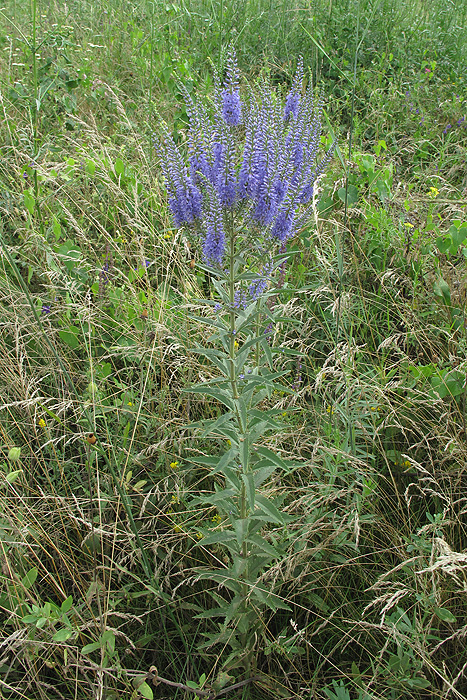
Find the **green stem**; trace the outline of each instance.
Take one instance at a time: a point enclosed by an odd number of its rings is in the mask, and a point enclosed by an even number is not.
[[[229,350],[230,352],[230,380],[233,400],[237,401],[239,398],[235,359],[236,347],[235,348],[236,334],[235,287],[235,230],[233,220],[231,220],[229,230],[230,235],[229,256],[229,300],[230,334]],[[236,410],[237,423],[238,427],[241,464],[241,470],[244,475],[249,471],[249,448],[241,450],[245,440],[248,440],[247,430],[247,426],[243,426],[240,413]],[[247,613],[248,579],[248,551],[247,542],[244,540],[241,547],[241,556],[245,563],[245,567],[243,571],[242,578],[243,611]],[[239,503],[240,519],[243,520],[248,517],[248,504],[245,484],[242,481],[242,485],[239,497]],[[244,642],[245,649],[248,641],[248,635],[244,635],[243,644]]]

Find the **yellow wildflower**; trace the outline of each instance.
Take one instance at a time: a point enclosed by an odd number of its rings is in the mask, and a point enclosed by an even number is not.
[[[237,350],[239,349],[239,344],[237,340],[235,340],[234,343],[234,349]]]
[[[327,406],[327,407],[326,411],[331,415],[332,415],[336,412],[334,410],[331,406]]]
[[[404,225],[405,227],[409,229],[414,228],[414,225],[413,224],[409,222],[405,222]]]
[[[42,418],[41,418],[38,423],[39,427],[44,428],[46,427],[46,423],[44,419]]]
[[[439,190],[435,187],[430,187],[429,191],[428,193],[429,197],[433,199],[438,196],[439,192]]]
[[[211,520],[216,524],[220,524],[222,519],[221,520],[221,516],[218,514],[217,514],[213,516]]]
[[[182,528],[178,525],[175,525],[173,528],[174,532],[182,532]]]
[[[204,537],[203,533],[199,532],[197,533],[196,534],[196,538],[199,540],[203,538]]]
[[[179,464],[179,462],[178,461],[174,461],[170,463],[170,468],[175,470],[176,469],[178,468]]]

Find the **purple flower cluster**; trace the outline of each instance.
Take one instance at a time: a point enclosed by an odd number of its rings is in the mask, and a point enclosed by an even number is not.
[[[462,118],[458,119],[455,125],[450,124],[449,122],[443,131],[443,134],[446,135],[450,129],[451,130],[454,126],[467,126],[467,122],[465,122],[465,117],[463,116]]]
[[[227,58],[224,83],[215,73],[213,104],[209,111],[203,104],[195,103],[186,90],[184,94],[190,125],[187,137],[188,151],[187,161],[167,130],[158,149],[168,193],[169,206],[176,226],[191,226],[201,235],[204,261],[212,265],[221,265],[224,257],[227,220],[240,217],[244,228],[260,232],[269,247],[274,242],[284,244],[309,217],[315,182],[331,159],[332,147],[319,163],[318,156],[321,131],[321,102],[315,103],[311,82],[303,93],[303,64],[301,58],[284,107],[279,96],[268,83],[263,83],[256,92],[251,90],[244,101],[240,100],[239,76],[234,49],[230,48]]]
[[[111,256],[108,251],[107,251],[102,267],[99,274],[99,297],[102,302],[106,299],[107,287],[110,281],[111,276],[112,272],[113,262]]]
[[[425,122],[424,117],[420,112],[419,108],[415,108],[413,102],[410,101],[410,92],[406,91],[405,95],[406,99],[406,102],[409,108],[409,111],[418,116],[421,117],[421,118],[419,122],[419,126],[420,126]]]

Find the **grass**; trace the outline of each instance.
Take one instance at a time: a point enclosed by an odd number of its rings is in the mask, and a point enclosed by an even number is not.
[[[198,547],[200,530],[222,530],[222,515],[195,502],[215,481],[197,458],[217,453],[222,445],[193,437],[189,423],[219,416],[217,402],[184,392],[185,387],[210,377],[213,369],[190,350],[205,332],[195,319],[201,298],[211,295],[209,281],[193,262],[197,256],[171,224],[153,142],[159,114],[183,141],[186,117],[176,80],[208,95],[212,88],[210,67],[233,36],[242,69],[251,83],[266,69],[276,85],[286,87],[301,53],[323,98],[338,151],[324,180],[314,223],[293,240],[281,304],[295,323],[276,327],[274,343],[299,353],[299,362],[285,352],[281,361],[294,394],[272,394],[266,405],[283,413],[284,430],[263,440],[265,447],[296,462],[293,472],[266,482],[266,491],[295,522],[273,533],[286,555],[263,574],[291,609],[265,613],[257,636],[257,681],[234,689],[224,697],[325,699],[462,698],[467,697],[465,634],[466,295],[466,6],[462,1],[432,6],[410,0],[297,2],[96,3],[30,4],[7,1],[0,15],[1,126],[0,197],[2,247],[0,273],[1,625],[0,690],[7,698],[195,698],[187,682],[230,686],[242,680],[234,669],[221,676],[227,652],[221,645],[201,647],[216,624],[195,616],[212,606],[208,582],[196,581],[195,567],[224,561],[221,546]],[[146,676],[152,667],[175,688]]]

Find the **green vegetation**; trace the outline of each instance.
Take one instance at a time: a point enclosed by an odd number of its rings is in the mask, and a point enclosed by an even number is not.
[[[393,700],[467,697],[466,611],[467,297],[467,4],[457,0],[436,7],[414,0],[295,0],[195,0],[189,3],[9,0],[0,11],[0,544],[0,697],[29,699],[212,698],[268,699]],[[198,265],[198,252],[172,224],[154,145],[163,119],[183,147],[187,117],[179,85],[208,99],[212,91],[212,65],[221,66],[223,51],[231,39],[250,85],[263,73],[285,95],[301,54],[325,103],[323,150],[336,138],[336,155],[321,181],[314,222],[287,245],[291,255],[276,312],[294,322],[277,321],[273,330],[274,366],[285,389],[264,394],[260,407],[279,427],[259,436],[259,455],[277,459],[277,469],[256,486],[271,517],[266,527],[274,557],[257,575],[275,600],[264,598],[249,634],[248,671],[233,662],[227,629],[208,611],[229,599],[231,589],[199,572],[230,565],[224,537],[229,520],[212,495],[226,486],[209,459],[225,452],[225,438],[193,429],[193,423],[213,426],[224,411],[216,398],[186,390],[216,376],[209,359],[193,350],[207,343],[201,300],[215,302],[214,282]]]

